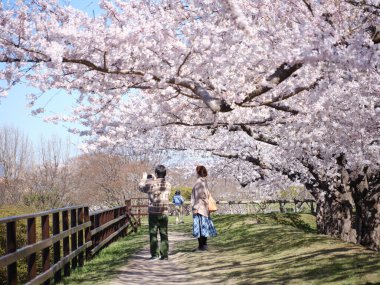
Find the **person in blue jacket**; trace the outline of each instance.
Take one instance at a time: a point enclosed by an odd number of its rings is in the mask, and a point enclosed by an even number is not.
[[[175,206],[175,208],[176,224],[180,223],[184,223],[183,218],[183,207],[184,199],[181,195],[181,194],[179,190],[178,189],[175,193],[174,197],[173,195],[173,202]]]

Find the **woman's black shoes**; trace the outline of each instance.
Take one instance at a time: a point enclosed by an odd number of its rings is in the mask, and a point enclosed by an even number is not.
[[[197,252],[208,251],[208,249],[207,245],[205,246],[199,247],[192,250],[192,252]]]

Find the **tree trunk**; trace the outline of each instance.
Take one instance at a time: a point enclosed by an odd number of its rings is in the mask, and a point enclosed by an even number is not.
[[[317,206],[316,211],[317,232],[339,238],[345,241],[352,242],[356,243],[356,232],[352,225],[352,205],[349,200],[349,195],[342,195],[338,192],[339,193],[329,193],[324,191],[317,197],[315,197]]]
[[[355,226],[358,236],[357,243],[374,250],[379,250],[380,236],[380,188],[379,177],[375,178],[368,184],[368,177],[366,173],[362,173],[362,175],[358,175],[352,184],[353,186],[353,196],[355,204],[356,213]]]
[[[310,202],[310,210],[312,214],[316,214],[316,211],[314,207],[314,202]]]

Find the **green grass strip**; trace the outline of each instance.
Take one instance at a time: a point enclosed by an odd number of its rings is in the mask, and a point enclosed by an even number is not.
[[[91,260],[85,263],[84,267],[77,269],[71,273],[71,276],[64,278],[61,284],[73,285],[78,284],[105,284],[106,281],[116,277],[120,273],[118,269],[126,264],[127,258],[148,244],[147,235],[147,226],[142,226],[137,233],[132,233],[129,235],[118,240],[102,250]]]
[[[315,218],[307,214],[265,214],[260,215],[237,215],[215,216],[213,219],[218,231],[218,236],[214,238],[209,238],[209,252],[191,252],[197,245],[196,240],[183,242],[177,245],[176,252],[181,252],[181,262],[196,279],[219,279],[221,284],[380,284],[380,254],[367,250],[362,247],[315,233]],[[182,226],[182,230],[191,233],[191,221]]]

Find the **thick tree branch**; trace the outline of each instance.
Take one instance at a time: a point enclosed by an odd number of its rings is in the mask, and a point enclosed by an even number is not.
[[[287,63],[283,63],[280,67],[277,68],[275,72],[266,78],[266,80],[267,84],[265,85],[258,86],[255,90],[247,95],[240,104],[240,105],[251,101],[255,98],[271,90],[276,86],[288,78],[295,72],[302,67],[302,64],[298,63],[291,66],[290,67]]]
[[[228,112],[233,110],[232,108],[225,100],[213,97],[210,94],[207,90],[198,83],[193,81],[194,80],[180,78],[176,77],[177,78],[172,78],[167,81],[167,83],[183,87],[189,89],[205,103],[214,113],[223,112]]]
[[[229,127],[229,130],[233,131],[242,130],[242,128],[247,126],[250,125],[264,125],[271,121],[273,119],[266,119],[258,121],[253,121],[241,123],[234,123],[231,127],[229,123],[217,123],[213,122],[197,123],[187,123],[182,121],[178,121],[166,123],[161,126],[175,125],[179,125],[193,127],[198,127],[196,126],[204,127],[204,126],[216,128],[221,127]],[[179,119],[177,116],[176,117]]]
[[[315,88],[318,84],[318,82],[324,77],[319,77],[315,82],[308,86],[302,87],[297,87],[292,91],[285,95],[277,96],[272,99],[261,103],[260,105],[265,105],[267,106],[272,105],[277,102],[288,99],[299,94],[300,93],[304,91],[310,91],[310,90]]]

